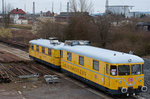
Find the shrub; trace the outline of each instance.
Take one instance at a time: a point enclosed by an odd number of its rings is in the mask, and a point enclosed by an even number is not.
[[[2,28],[0,30],[0,37],[5,38],[12,38],[12,34],[10,29],[6,29]]]

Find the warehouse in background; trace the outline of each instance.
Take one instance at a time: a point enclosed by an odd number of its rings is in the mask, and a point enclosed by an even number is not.
[[[134,6],[124,5],[109,5],[109,1],[107,0],[106,0],[106,4],[105,9],[106,7],[105,13],[112,14],[121,15],[127,18],[136,17],[134,18],[139,17],[141,17],[145,15],[147,16],[150,14],[147,12],[141,12],[131,11]]]

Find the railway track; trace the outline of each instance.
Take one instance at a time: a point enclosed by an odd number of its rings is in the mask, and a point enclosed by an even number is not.
[[[0,42],[7,44],[7,45],[12,46],[16,48],[18,48],[22,50],[27,52],[28,50],[28,44],[25,44],[14,41],[10,40],[6,40],[2,38],[0,38]]]

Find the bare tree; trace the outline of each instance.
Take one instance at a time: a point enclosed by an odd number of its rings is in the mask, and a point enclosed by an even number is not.
[[[70,8],[71,12],[77,12],[78,11],[77,8],[77,4],[76,0],[70,0]]]
[[[70,0],[70,8],[71,12],[91,12],[92,11],[93,3],[89,0]]]
[[[71,18],[71,21],[70,19],[69,23],[66,28],[65,35],[64,34],[65,38],[65,39],[69,39],[80,40],[91,40],[91,35],[93,34],[93,30],[92,26],[93,26],[91,19],[91,18],[90,16],[86,16],[80,15],[82,16],[78,16]]]
[[[63,39],[63,30],[65,26],[66,25],[59,24],[61,23],[56,23],[49,20],[45,20],[47,21],[39,21],[37,24],[37,28],[36,26],[37,32],[37,36],[41,38],[41,37],[43,38],[56,37],[60,37],[58,38]]]
[[[8,13],[14,8],[10,3],[8,3],[5,9],[5,12]]]
[[[111,20],[110,16],[106,15],[102,16],[99,16],[93,19],[93,22],[97,29],[97,36],[94,37],[97,37],[97,41],[98,39],[101,45],[101,47],[104,47],[105,49],[107,41],[109,36],[111,24]]]
[[[13,8],[13,6],[9,3],[5,6],[4,13],[4,27],[7,28],[9,27],[10,21],[10,12]]]

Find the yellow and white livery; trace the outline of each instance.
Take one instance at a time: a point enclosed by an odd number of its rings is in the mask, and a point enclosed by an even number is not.
[[[30,43],[29,52],[30,57],[35,60],[48,65],[54,68],[58,69],[62,68],[60,67],[61,63],[60,54],[61,50],[60,52],[62,45],[63,47],[64,43],[60,42],[57,40],[49,40],[43,39],[39,39],[37,40],[33,40],[28,43]]]
[[[50,40],[34,40],[30,42],[30,50],[29,48],[30,57],[34,58],[34,59],[42,62],[55,68],[58,67],[64,72],[91,85],[92,85],[99,89],[109,93],[112,94],[135,94],[143,91],[143,92],[147,91],[147,87],[145,86],[144,85],[144,77],[143,68],[144,60],[141,58],[137,56],[120,52],[109,50],[91,46],[90,47],[86,41],[68,41],[64,44],[65,43],[60,43],[56,45],[51,45],[49,41]],[[52,56],[49,55],[48,50],[51,49],[52,51]],[[39,53],[36,48],[37,44],[39,47]],[[42,54],[42,48],[46,49],[45,50]]]

